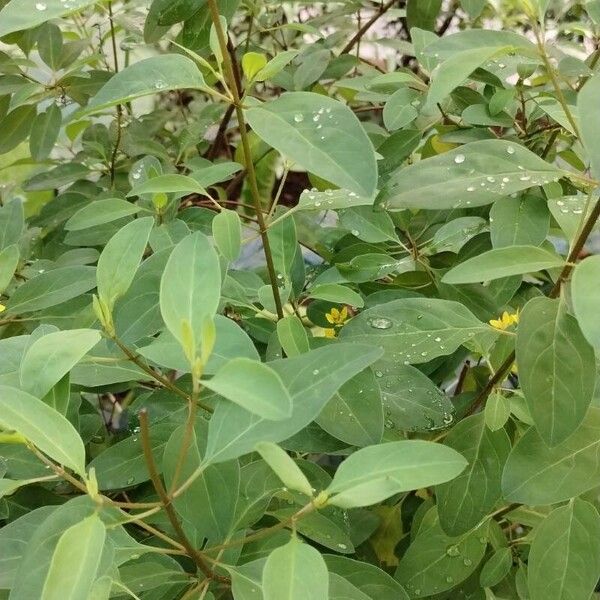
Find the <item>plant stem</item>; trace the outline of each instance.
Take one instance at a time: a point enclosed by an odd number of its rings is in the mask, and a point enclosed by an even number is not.
[[[190,401],[190,395],[170,381],[170,380],[151,368],[115,336],[110,337],[123,352],[127,358],[139,367],[146,373],[156,380],[165,388],[186,400]],[[208,406],[197,400],[196,402],[199,407],[212,414],[213,410],[210,406]]]
[[[117,127],[116,138],[110,161],[110,179],[111,187],[114,185],[115,177],[116,160],[122,136],[122,120],[123,112],[121,103],[116,105],[116,125]],[[108,1],[108,7],[111,41],[113,55],[114,69],[115,74],[119,72],[118,54],[117,52],[116,37],[113,19],[112,2]]]
[[[144,408],[139,414],[140,430],[144,456],[150,477],[153,485],[161,501],[162,505],[169,520],[181,542],[188,554],[193,560],[202,573],[208,578],[223,582],[228,582],[228,579],[217,575],[213,572],[201,553],[195,548],[187,537],[179,521],[171,500],[165,489],[157,469],[154,459],[150,442],[150,437],[147,411]]]
[[[278,317],[280,320],[284,316],[270,244],[262,207],[261,199],[254,167],[248,134],[240,97],[241,90],[238,84],[235,69],[229,51],[226,36],[221,23],[216,0],[208,0],[209,7],[213,23],[218,39],[225,69],[225,73],[232,95],[239,127],[241,141],[243,149],[245,166],[251,193],[254,202],[256,215],[258,222],[265,255],[266,264]]]
[[[548,74],[551,80],[558,100],[577,138],[581,138],[578,125],[568,105],[557,77],[556,72],[553,66],[550,62],[541,33],[538,27],[534,25],[534,32],[536,37],[539,53]]]

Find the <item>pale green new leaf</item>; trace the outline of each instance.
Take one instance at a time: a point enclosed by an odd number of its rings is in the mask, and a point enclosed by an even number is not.
[[[202,332],[206,319],[214,317],[220,300],[221,274],[218,255],[208,239],[201,231],[188,236],[176,245],[169,258],[162,276],[160,287],[160,310],[164,321],[171,334],[178,340],[189,359],[191,354],[198,355],[202,342]]]
[[[106,528],[98,516],[95,514],[72,526],[63,533],[59,540],[54,552],[42,591],[41,600],[79,600],[87,597],[95,580],[106,536]]]
[[[496,248],[469,259],[453,268],[443,277],[442,282],[450,284],[460,284],[481,282],[559,267],[564,266],[564,259],[558,255],[545,249],[534,246],[508,246],[501,248]]]
[[[20,254],[18,246],[15,244],[5,247],[0,253],[0,293],[2,293],[10,283],[13,277],[19,262]]]
[[[151,57],[134,63],[113,76],[90,101],[88,105],[77,113],[74,117],[79,118],[102,111],[118,104],[123,104],[144,96],[181,89],[207,89],[206,83],[196,64],[191,59],[179,54],[168,54]]]
[[[512,553],[510,548],[499,548],[489,559],[484,565],[480,573],[480,586],[489,588],[494,586],[504,579],[509,572],[512,566]]]
[[[567,600],[579,598],[590,598],[600,575],[600,515],[593,505],[580,499],[575,499],[567,505],[557,508],[544,519],[539,526],[534,529],[534,535],[528,559],[528,584],[531,600]]]
[[[292,399],[286,386],[278,374],[266,364],[261,362],[242,357],[232,359],[219,369],[211,379],[201,381],[202,385],[223,397],[239,405],[248,411],[266,419],[275,420],[283,420],[291,417],[292,407]]]
[[[212,231],[216,246],[224,257],[230,261],[236,260],[240,254],[242,238],[242,226],[238,213],[232,210],[224,209],[216,215],[212,222]]]
[[[85,467],[85,449],[82,441],[77,431],[65,417],[41,401],[27,393],[12,387],[0,385],[0,425],[3,429],[17,431],[33,443],[36,447],[58,463],[74,470],[78,474],[84,477]]]
[[[125,294],[132,282],[146,248],[150,233],[154,225],[154,219],[149,216],[130,222],[118,231],[107,243],[100,256],[96,273],[98,293],[99,297],[111,311],[117,299]]]
[[[246,110],[248,122],[257,135],[278,151],[305,169],[338,186],[368,197],[373,195],[377,182],[377,168],[373,146],[357,118],[347,106],[327,96],[308,92],[292,92],[284,94],[277,99]]]
[[[344,461],[339,467],[327,492],[331,497],[328,503],[344,508],[367,506],[384,500],[397,493],[434,485],[448,481],[459,475],[467,467],[467,462],[463,456],[454,450],[444,445],[418,440],[407,440],[370,446],[357,451]]]
[[[264,567],[262,579],[263,600],[329,600],[329,583],[327,567],[320,553],[314,548],[294,536],[287,544],[276,549],[269,555]]]
[[[295,315],[289,315],[277,321],[277,333],[278,339],[284,351],[288,357],[296,356],[303,353],[308,352],[310,348],[308,336],[300,318]]]
[[[25,391],[38,398],[44,397],[58,381],[78,363],[101,339],[99,331],[88,329],[79,329],[53,332],[43,336],[34,341],[27,349],[20,366],[20,374],[21,388]]]
[[[256,450],[288,489],[299,491],[310,497],[314,494],[310,483],[304,474],[297,465],[283,449],[271,442],[261,442],[256,446]]]
[[[391,176],[378,198],[378,202],[390,210],[401,210],[405,208],[443,209],[475,207],[492,203],[519,191],[556,180],[561,174],[560,170],[524,147],[504,140],[496,139],[472,142],[450,151],[418,162],[408,167],[399,169]]]

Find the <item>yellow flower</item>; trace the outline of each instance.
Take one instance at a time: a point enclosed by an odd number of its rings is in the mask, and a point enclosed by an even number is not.
[[[329,313],[326,313],[325,317],[327,321],[331,324],[335,326],[341,327],[348,319],[348,311],[345,305],[340,311],[336,308],[332,308]]]
[[[323,332],[324,337],[328,338],[332,338],[336,337],[336,330],[333,328],[326,328],[322,330]]]
[[[0,304],[0,313],[1,313],[6,310],[6,307],[2,304]]]
[[[512,324],[518,324],[519,320],[519,312],[517,311],[516,313],[510,314],[505,310],[499,319],[493,319],[489,321],[490,325],[495,328],[501,330],[505,330],[509,328]]]

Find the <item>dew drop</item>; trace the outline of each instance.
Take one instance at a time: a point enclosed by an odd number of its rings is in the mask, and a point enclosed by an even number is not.
[[[459,154],[455,156],[454,161],[456,164],[460,164],[464,162],[465,160],[465,155],[463,154]]]
[[[449,583],[453,583],[454,580],[452,576],[447,576],[446,578],[446,582]]]
[[[300,113],[298,113],[294,115],[294,121],[298,123],[302,122],[304,120],[304,116]]]
[[[47,5],[43,3],[36,3],[35,8],[39,11],[44,11],[47,9]]]
[[[475,187],[474,186],[470,186],[468,187],[467,188],[467,192],[471,192],[475,191]]]
[[[512,146],[508,146],[506,150],[506,151],[509,155],[513,155],[515,152],[515,148]]]
[[[368,322],[371,327],[378,329],[388,329],[392,327],[392,320],[382,317],[376,317],[369,320]]]
[[[466,558],[463,560],[463,564],[466,566],[471,566],[472,564],[472,560],[468,558]]]
[[[314,374],[312,375],[317,375],[319,374],[319,370],[318,369],[314,369],[312,373]]]
[[[452,557],[459,556],[460,554],[460,549],[455,545],[451,545],[446,549],[446,553],[447,555]]]

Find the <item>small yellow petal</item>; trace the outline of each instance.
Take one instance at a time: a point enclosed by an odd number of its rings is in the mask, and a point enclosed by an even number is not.
[[[504,330],[506,327],[503,322],[504,321],[500,320],[493,319],[489,321],[489,324],[493,327],[497,329]]]
[[[336,308],[332,308],[330,312],[330,313],[335,320],[337,322],[339,319],[340,313],[338,309]]]
[[[512,321],[514,324],[518,324],[519,322],[520,315],[518,309],[517,312],[512,315]]]
[[[0,313],[1,313],[6,310],[6,307],[2,304],[0,304]]]
[[[346,321],[348,317],[348,310],[346,306],[344,306],[341,311],[340,314],[340,322],[342,323]]]
[[[333,324],[335,323],[335,319],[334,318],[330,313],[326,313],[325,316],[326,320],[331,324]]]
[[[336,337],[336,334],[335,329],[331,328],[328,328],[323,330],[324,334],[324,336],[328,338],[332,338]]]

